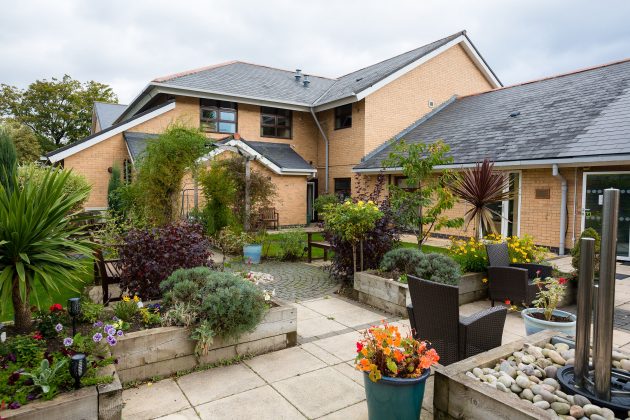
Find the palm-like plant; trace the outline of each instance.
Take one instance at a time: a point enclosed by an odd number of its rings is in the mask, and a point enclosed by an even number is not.
[[[480,236],[483,230],[497,233],[495,226],[492,220],[493,211],[489,207],[491,204],[508,200],[513,197],[510,191],[511,182],[508,175],[505,173],[494,170],[494,164],[486,159],[481,164],[477,163],[475,167],[468,169],[451,185],[451,189],[457,197],[471,205],[465,214],[465,218],[466,230],[472,221],[474,221],[474,229]],[[480,227],[482,231],[477,231]]]
[[[82,230],[84,226],[75,226],[70,222],[74,215],[71,210],[75,204],[84,200],[91,189],[86,187],[70,192],[64,191],[64,186],[70,173],[52,169],[40,183],[25,182],[23,186],[10,191],[0,184],[0,301],[5,312],[10,298],[13,302],[15,329],[21,332],[29,331],[31,323],[30,297],[35,285],[39,284],[48,293],[59,290],[60,286],[73,288],[87,268],[79,256],[90,256],[92,252],[90,241],[71,238]],[[12,174],[14,185],[18,185],[15,169]],[[36,302],[39,307],[38,297],[35,293]]]

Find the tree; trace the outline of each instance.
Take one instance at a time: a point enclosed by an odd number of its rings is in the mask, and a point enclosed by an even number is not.
[[[16,170],[17,164],[17,156],[15,147],[9,131],[5,129],[0,129],[0,183],[10,194],[14,188],[14,180],[13,175]]]
[[[0,297],[1,307],[6,310],[9,300],[13,302],[15,330],[21,333],[28,332],[32,323],[30,299],[31,293],[38,284],[48,293],[59,291],[60,286],[73,287],[81,281],[81,276],[88,269],[84,261],[76,256],[91,257],[92,252],[90,243],[78,235],[84,229],[83,225],[75,226],[71,225],[72,209],[77,203],[86,199],[89,192],[89,187],[66,194],[63,189],[70,175],[70,171],[64,172],[51,168],[41,183],[26,182],[23,187],[15,188],[12,194],[0,184]],[[12,174],[14,185],[17,185],[17,173],[14,169]]]
[[[234,218],[232,208],[234,204],[236,192],[236,187],[235,182],[224,166],[217,161],[213,161],[208,169],[202,170],[199,176],[200,185],[202,186],[204,195],[206,202],[202,215],[207,235],[213,236],[234,222]]]
[[[47,150],[58,147],[66,143],[72,143],[89,135],[91,126],[92,106],[95,101],[110,102],[117,103],[117,97],[113,91],[108,85],[93,81],[81,83],[65,74],[62,79],[53,78],[49,80],[37,80],[24,89],[4,84],[0,85],[0,116],[8,117],[32,129],[39,139],[43,149]]]
[[[113,164],[110,179],[108,183],[108,190],[107,199],[109,208],[114,214],[119,215],[122,209],[121,196],[121,188],[123,184],[121,178],[121,172],[120,168],[117,164]]]
[[[477,163],[476,166],[465,171],[462,177],[456,179],[451,188],[456,196],[466,202],[471,206],[465,214],[466,230],[472,221],[474,221],[474,230],[477,238],[482,238],[484,232],[498,233],[492,219],[495,213],[490,208],[491,204],[508,200],[512,198],[512,194],[510,191],[511,182],[507,174],[500,172],[494,170],[494,164],[486,159],[481,164]]]
[[[155,225],[164,225],[174,221],[177,215],[177,202],[181,189],[183,178],[187,171],[195,172],[197,161],[206,151],[206,146],[207,139],[201,131],[177,125],[172,125],[154,141],[149,143],[139,162],[136,180],[133,186],[135,198],[148,222]]]
[[[456,200],[448,186],[457,176],[449,170],[436,171],[434,167],[453,163],[452,157],[446,156],[450,149],[448,145],[441,141],[429,144],[417,143],[407,143],[403,140],[396,145],[385,162],[388,167],[401,167],[405,180],[406,186],[391,185],[391,202],[397,216],[398,223],[414,232],[417,238],[419,248],[426,241],[432,231],[438,231],[444,228],[453,228],[460,227],[463,223],[463,218],[449,218],[444,213],[454,207]]]
[[[39,142],[36,136],[31,129],[24,125],[13,121],[8,121],[1,126],[0,129],[7,130],[14,144],[17,155],[18,163],[23,164],[38,161],[42,154],[42,150]]]

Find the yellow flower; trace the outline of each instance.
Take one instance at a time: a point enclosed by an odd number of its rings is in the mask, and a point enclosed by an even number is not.
[[[514,257],[512,260],[513,263],[516,263],[517,261],[516,257],[515,259]]]
[[[488,281],[488,279],[487,278],[483,278],[482,281],[483,283],[487,283]]]
[[[122,298],[124,302],[128,302],[132,299],[129,298],[129,296],[125,295],[126,296],[122,296],[124,297]]]
[[[139,302],[140,300],[138,296],[136,295],[134,295],[133,300],[135,302]]]

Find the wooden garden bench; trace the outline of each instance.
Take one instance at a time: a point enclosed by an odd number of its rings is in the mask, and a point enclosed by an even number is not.
[[[265,209],[262,209],[260,213],[260,221],[263,227],[266,228],[271,224],[272,228],[277,230],[279,227],[279,213],[273,208],[269,208]]]
[[[100,284],[102,288],[103,299],[103,303],[106,307],[111,302],[122,300],[120,296],[110,296],[109,286],[120,283],[120,278],[121,268],[119,259],[105,259],[101,249],[97,249],[94,254],[95,259],[94,264],[95,280],[96,284]]]
[[[312,247],[324,249],[324,261],[328,261],[328,250],[332,249],[332,245],[327,241],[312,241],[312,234],[320,232],[312,232],[307,232],[308,242],[308,262],[311,263],[312,261]]]

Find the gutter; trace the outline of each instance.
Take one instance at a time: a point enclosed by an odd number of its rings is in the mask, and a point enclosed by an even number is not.
[[[327,194],[329,190],[329,140],[319,122],[314,111],[313,107],[310,107],[310,112],[325,142],[325,193]]]
[[[561,181],[561,195],[560,218],[560,232],[559,251],[559,255],[565,255],[566,225],[567,227],[567,180],[561,175],[559,171],[558,164],[553,164],[552,169],[552,175],[557,178]]]

